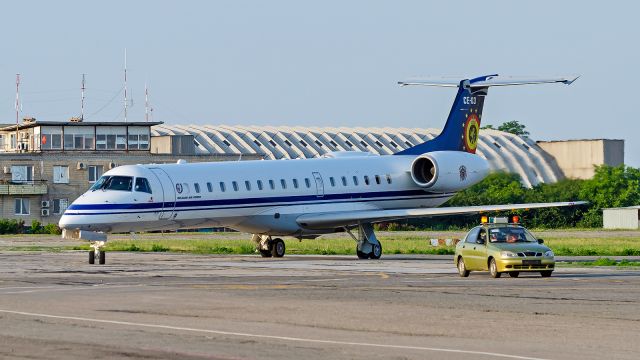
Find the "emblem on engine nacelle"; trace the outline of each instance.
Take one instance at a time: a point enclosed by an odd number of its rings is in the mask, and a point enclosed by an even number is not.
[[[460,180],[461,182],[466,180],[467,176],[467,171],[466,166],[462,165],[459,168],[459,172]]]

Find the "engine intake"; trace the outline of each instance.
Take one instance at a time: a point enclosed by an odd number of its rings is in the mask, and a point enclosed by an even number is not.
[[[461,190],[470,186],[480,181],[488,174],[489,170],[488,164],[486,160],[477,155],[458,151],[436,151],[421,155],[412,162],[411,169],[411,176],[414,182],[419,186],[435,192],[453,192]]]

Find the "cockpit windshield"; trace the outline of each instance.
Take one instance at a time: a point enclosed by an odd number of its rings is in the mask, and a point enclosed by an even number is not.
[[[507,226],[501,227],[489,228],[489,241],[493,243],[507,243],[538,242],[528,231],[523,228],[519,227],[514,227]]]
[[[90,189],[94,191],[99,189],[106,190],[131,191],[133,186],[133,178],[126,176],[102,176]]]

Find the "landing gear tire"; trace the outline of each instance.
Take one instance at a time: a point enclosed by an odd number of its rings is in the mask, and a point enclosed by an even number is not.
[[[369,254],[367,253],[362,252],[358,250],[356,250],[357,256],[360,259],[367,259],[369,258]]]
[[[272,257],[272,255],[271,250],[264,250],[260,249],[259,251],[262,257],[266,258],[271,257]]]
[[[461,256],[458,260],[457,265],[458,271],[460,276],[463,277],[468,277],[470,273],[470,271],[466,269],[463,258]]]
[[[541,271],[540,273],[542,277],[549,277],[551,276],[553,271]]]
[[[372,245],[372,251],[369,255],[370,258],[375,260],[380,259],[380,258],[382,254],[382,247],[380,243],[378,243]]]
[[[284,256],[285,254],[286,249],[285,244],[283,240],[279,238],[275,238],[277,239],[274,239],[270,246],[271,250],[271,254],[273,257],[277,257],[279,258]]]
[[[95,264],[95,252],[94,250],[90,250],[89,253],[89,264]]]
[[[106,252],[104,251],[100,251],[99,256],[99,264],[101,264],[102,265],[106,263]]]
[[[515,278],[517,278],[519,276],[519,272],[509,272],[510,277]]]
[[[491,277],[495,278],[499,278],[501,277],[501,273],[497,271],[497,265],[495,259],[492,258],[489,263],[489,270]]]

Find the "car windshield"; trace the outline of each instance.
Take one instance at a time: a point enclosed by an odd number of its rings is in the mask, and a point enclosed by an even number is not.
[[[100,189],[105,190],[132,191],[133,178],[126,176],[102,176],[90,189],[94,191]]]
[[[506,227],[501,227],[489,228],[489,241],[492,243],[513,243],[534,242],[538,242],[528,231],[521,227]]]

